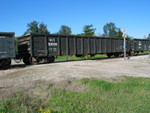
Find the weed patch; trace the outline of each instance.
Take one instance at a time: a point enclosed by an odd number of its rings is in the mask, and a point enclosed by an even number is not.
[[[148,78],[144,78],[124,77],[126,78],[122,80],[124,81],[115,82],[111,82],[103,80],[93,79],[84,79],[71,81],[67,86],[63,85],[66,87],[56,88],[54,84],[49,90],[45,90],[48,94],[49,92],[51,96],[44,99],[41,99],[37,97],[33,96],[34,97],[29,97],[28,95],[24,95],[24,93],[18,93],[13,96],[10,98],[1,101],[0,104],[0,113],[17,113],[21,112],[28,113],[40,113],[44,112],[53,113],[84,113],[84,112],[88,113],[92,112],[95,113],[102,112],[117,113],[115,112],[124,113],[129,113],[127,112],[134,113],[146,113],[150,112],[149,105],[150,107],[150,79]],[[86,91],[85,89],[81,91],[78,89],[83,88],[80,86],[82,86],[86,87]]]

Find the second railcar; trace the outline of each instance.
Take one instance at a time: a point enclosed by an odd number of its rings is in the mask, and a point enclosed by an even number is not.
[[[107,54],[109,58],[112,55],[116,56],[116,57],[123,53],[123,39],[117,38],[96,37],[80,36],[68,36],[56,35],[52,35],[32,34],[28,34],[28,35],[20,37],[18,37],[18,53],[19,57],[23,58],[24,63],[26,64],[30,64],[42,61],[43,60],[46,62],[54,62],[55,58],[55,56],[72,55],[80,56],[85,55],[105,54]],[[131,51],[130,50],[130,40],[127,40],[127,52]]]
[[[91,56],[98,54],[107,54],[108,58],[109,57],[113,55],[116,57],[117,57],[122,54],[123,54],[123,39],[121,38],[117,38],[99,37],[79,36],[73,35],[69,36],[57,35],[52,35],[34,34],[30,34],[20,37],[18,37],[18,53],[19,57],[23,58],[24,63],[26,64],[30,64],[35,63],[42,61],[47,62],[54,62],[55,58],[55,56],[72,55],[80,56],[85,55],[93,55]],[[149,44],[148,40],[136,39],[127,39],[126,42],[126,50],[127,54],[131,54],[131,52],[135,53],[136,51],[137,53],[139,52],[147,50],[150,48],[150,42]]]

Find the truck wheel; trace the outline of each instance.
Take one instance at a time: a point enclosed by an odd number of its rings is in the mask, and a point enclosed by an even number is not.
[[[110,58],[112,55],[113,54],[107,53],[107,57]]]
[[[84,55],[76,55],[76,57],[82,57]]]
[[[2,68],[5,68],[3,69],[8,68],[9,68],[11,64],[11,59],[5,59],[4,61],[3,59]]]
[[[24,57],[23,60],[23,61],[25,64],[26,65],[31,65],[30,61],[28,57]]]
[[[49,57],[48,57],[47,61],[49,62],[47,63],[53,63],[55,61],[55,57],[53,56]]]
[[[135,54],[135,53],[132,49],[129,53],[130,56],[134,56]]]
[[[94,57],[96,55],[92,54],[91,53],[90,57]]]
[[[138,54],[138,52],[134,52],[134,55],[137,56]]]
[[[33,60],[32,56],[27,56],[23,58],[23,63],[24,61],[25,65],[32,65],[36,64],[36,61]]]
[[[3,64],[3,60],[0,60],[0,68],[1,68]]]
[[[114,55],[115,57],[119,57],[119,53],[115,53]]]

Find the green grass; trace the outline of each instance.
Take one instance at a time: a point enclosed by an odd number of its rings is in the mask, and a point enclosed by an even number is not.
[[[139,55],[145,55],[150,53],[149,51],[145,51],[143,52],[139,52]]]
[[[86,57],[86,56],[81,57],[71,56],[73,57],[65,56],[56,56],[58,57],[54,60],[57,61],[61,61],[74,60],[82,60],[86,59]],[[107,55],[101,54],[99,54],[92,57],[88,56],[87,57],[89,59],[96,59],[103,58],[107,58]]]
[[[150,79],[148,78],[142,78],[124,77],[126,78],[122,81],[118,82],[111,82],[102,80],[94,79],[84,79],[73,81],[74,84],[79,87],[80,86],[85,86],[84,90],[79,91],[77,90],[68,90],[65,88],[57,88],[51,87],[50,89],[44,90],[48,92],[49,92],[51,96],[45,100],[44,101],[40,100],[38,100],[32,97],[32,98],[21,96],[16,96],[16,95],[9,99],[6,99],[0,102],[0,112],[3,113],[18,113],[24,111],[25,113],[30,112],[30,113],[35,112],[35,113],[39,112],[39,108],[40,108],[44,111],[50,110],[55,113],[102,113],[149,113],[150,111]]]

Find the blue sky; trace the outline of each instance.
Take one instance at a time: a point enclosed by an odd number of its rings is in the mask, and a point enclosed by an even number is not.
[[[127,31],[127,34],[136,38],[142,38],[150,33],[150,0],[1,0],[0,5],[0,32],[12,32],[12,31],[16,33],[16,37],[21,35],[26,31],[27,27],[27,23],[31,22],[31,21],[35,20],[39,22],[43,22],[47,24],[48,28],[51,33],[55,33],[59,31],[61,25],[66,25],[70,27],[71,27],[73,33],[75,34],[83,32],[83,27],[84,25],[93,24],[94,28],[96,28],[96,34],[102,34],[103,32],[103,27],[106,23],[111,22],[115,22],[116,26],[122,29]]]

